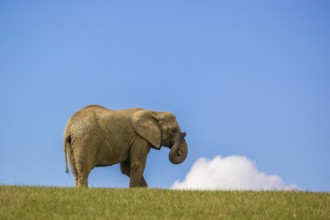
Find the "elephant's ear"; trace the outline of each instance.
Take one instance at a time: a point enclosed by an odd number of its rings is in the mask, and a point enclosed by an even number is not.
[[[132,122],[135,132],[137,133],[144,138],[154,146],[155,148],[160,149],[161,145],[161,132],[158,121],[155,117],[155,112],[146,110],[139,110],[132,115]]]

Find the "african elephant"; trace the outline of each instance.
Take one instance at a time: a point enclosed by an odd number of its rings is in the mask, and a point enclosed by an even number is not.
[[[75,185],[88,187],[88,175],[94,167],[102,167],[120,163],[120,168],[122,173],[130,177],[130,187],[148,187],[143,175],[146,164],[147,156],[151,148],[160,149],[162,145],[170,148],[169,159],[174,164],[182,163],[186,159],[188,151],[185,139],[185,132],[181,132],[181,130],[175,116],[171,113],[167,112],[158,112],[139,108],[120,110],[112,110],[96,105],[92,105],[84,108],[74,114],[69,120],[66,125],[64,133],[64,149],[66,168],[66,172],[68,172],[68,165],[67,161],[69,156],[70,167],[75,179]]]

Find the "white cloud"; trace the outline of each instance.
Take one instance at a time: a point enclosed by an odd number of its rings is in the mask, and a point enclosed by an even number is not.
[[[254,162],[243,156],[231,156],[225,157],[217,156],[211,160],[205,158],[201,158],[196,161],[188,173],[183,181],[176,180],[171,187],[173,189],[189,189],[212,190],[292,190],[297,189],[295,185],[285,185],[281,177],[274,175],[269,175],[258,170]]]

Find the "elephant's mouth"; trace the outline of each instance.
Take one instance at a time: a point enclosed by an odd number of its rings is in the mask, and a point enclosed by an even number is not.
[[[171,140],[169,143],[169,149],[172,149],[175,143],[175,142]]]
[[[179,136],[175,143],[170,148],[169,158],[172,163],[177,164],[181,163],[186,159],[188,151],[187,146],[185,139],[186,134],[185,132],[181,132]]]
[[[171,149],[173,148],[175,144],[180,145],[181,143],[184,139],[186,135],[186,132],[181,132],[176,140],[170,140],[169,144],[169,148]]]

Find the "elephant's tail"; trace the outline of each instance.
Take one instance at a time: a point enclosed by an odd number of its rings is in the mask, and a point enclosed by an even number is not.
[[[65,172],[67,173],[69,172],[68,165],[67,157],[68,153],[68,148],[71,148],[71,137],[69,136],[65,137],[64,138],[64,148],[65,162],[66,168]]]
[[[75,177],[77,173],[77,172],[75,164],[75,158],[74,160],[73,150],[71,142],[71,136],[69,135],[64,137],[64,150],[65,158],[66,170],[67,174],[69,172],[67,158],[69,154],[69,158],[71,166],[71,170]]]

